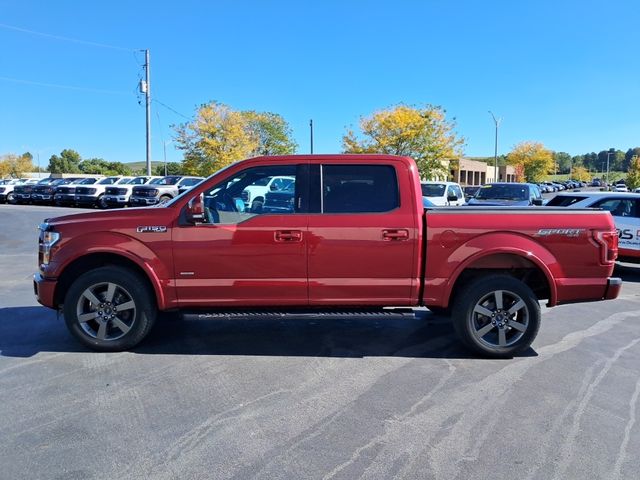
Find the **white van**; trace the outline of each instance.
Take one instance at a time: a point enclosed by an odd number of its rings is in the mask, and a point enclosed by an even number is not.
[[[465,204],[465,200],[464,195],[460,186],[459,183],[439,181],[427,181],[421,183],[422,196],[429,199],[435,206],[460,206]]]

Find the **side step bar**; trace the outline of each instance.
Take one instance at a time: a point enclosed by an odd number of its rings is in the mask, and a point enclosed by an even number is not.
[[[184,320],[223,320],[272,319],[316,319],[320,320],[324,319],[328,320],[351,319],[414,319],[416,315],[412,309],[396,308],[398,309],[354,310],[261,310],[234,311],[228,310],[206,311],[186,311],[181,314]]]

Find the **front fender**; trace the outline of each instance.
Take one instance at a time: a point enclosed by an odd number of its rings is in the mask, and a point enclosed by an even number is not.
[[[146,244],[132,237],[120,233],[100,231],[88,233],[74,236],[60,244],[52,253],[52,261],[42,275],[47,277],[58,278],[71,263],[83,257],[96,254],[111,254],[121,256],[134,263],[144,272],[154,289],[158,303],[158,308],[162,310],[173,307],[177,302],[173,279],[173,273],[169,269],[173,264],[171,256],[170,233],[166,233],[168,240],[157,242],[153,249]]]

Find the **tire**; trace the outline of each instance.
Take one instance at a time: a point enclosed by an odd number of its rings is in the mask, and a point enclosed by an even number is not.
[[[128,269],[120,267],[101,267],[83,274],[75,280],[65,296],[63,310],[66,324],[71,333],[83,344],[96,351],[122,351],[132,348],[144,339],[152,327],[157,316],[157,310],[153,297],[145,279]]]
[[[104,195],[102,194],[100,195],[99,195],[96,201],[96,205],[101,209],[107,209],[108,207],[104,199]]]
[[[10,204],[14,204],[16,203],[15,198],[13,193],[8,193],[6,199],[6,203]]]
[[[162,204],[166,203],[172,199],[172,197],[168,195],[161,195],[159,199],[159,203]]]
[[[478,278],[468,285],[456,298],[453,305],[453,323],[458,336],[467,347],[484,356],[495,358],[509,358],[529,347],[537,335],[540,325],[541,313],[537,298],[531,289],[519,280],[507,275],[489,275]]]
[[[262,213],[263,207],[263,203],[262,199],[257,199],[252,202],[250,210],[251,213]]]

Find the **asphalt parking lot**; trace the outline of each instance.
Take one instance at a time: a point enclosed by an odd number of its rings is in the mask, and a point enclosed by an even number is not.
[[[640,468],[640,322],[640,267],[618,266],[616,274],[626,282],[619,300],[544,309],[540,335],[525,355],[509,360],[486,360],[473,357],[459,345],[448,320],[425,311],[415,320],[323,320],[179,321],[172,317],[163,318],[142,345],[130,352],[105,354],[87,351],[68,334],[61,318],[36,303],[30,278],[36,267],[37,224],[47,217],[87,210],[0,204],[0,478],[13,479],[202,479],[397,479],[635,479]]]

